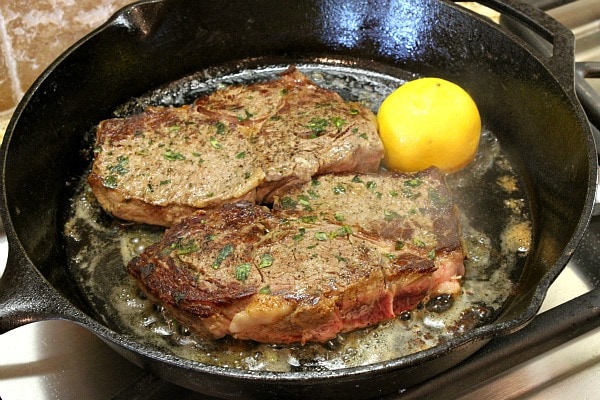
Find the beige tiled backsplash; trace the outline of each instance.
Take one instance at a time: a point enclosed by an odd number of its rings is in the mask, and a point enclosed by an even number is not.
[[[131,0],[0,0],[0,116],[8,114],[17,104],[26,90],[53,60],[80,38],[98,26],[122,6],[134,2]]]

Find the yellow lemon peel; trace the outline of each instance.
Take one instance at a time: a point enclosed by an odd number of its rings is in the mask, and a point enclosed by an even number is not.
[[[469,94],[459,86],[445,79],[428,77],[419,79],[405,83],[384,99],[377,114],[379,134],[385,149],[384,163],[388,169],[404,172],[416,172],[434,166],[448,173],[462,169],[474,159],[479,143],[481,132],[481,119],[477,106]]]

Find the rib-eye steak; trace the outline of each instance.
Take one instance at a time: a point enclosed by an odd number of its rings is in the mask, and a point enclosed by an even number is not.
[[[285,195],[278,198],[274,205],[274,209],[291,210],[304,213],[303,218],[318,218],[351,226],[355,230],[376,240],[382,239],[394,242],[394,247],[400,250],[405,248],[421,257],[433,259],[436,269],[432,276],[431,292],[448,293],[459,292],[460,286],[456,278],[464,276],[463,257],[460,236],[457,213],[451,194],[445,184],[443,175],[439,169],[431,168],[423,172],[409,175],[391,173],[365,174],[347,174],[325,175],[313,178],[310,184],[298,185],[287,190]]]
[[[430,294],[459,291],[458,281],[463,273],[463,253],[460,245],[457,214],[439,173],[431,170],[421,174],[408,176],[396,174],[329,174],[293,188],[287,196],[275,198],[273,210],[247,202],[226,204],[214,212],[199,211],[167,230],[160,241],[129,262],[128,270],[149,298],[161,304],[176,318],[205,338],[219,338],[226,335],[268,343],[322,342],[334,338],[338,333],[365,327],[394,317],[413,308]]]
[[[230,86],[198,99],[192,104],[179,107],[149,107],[143,112],[133,116],[102,121],[97,128],[94,161],[88,181],[101,206],[114,216],[127,220],[157,225],[168,226],[199,209],[214,208],[222,204],[243,200],[254,202],[270,201],[272,192],[281,186],[309,181],[313,175],[344,171],[371,172],[378,170],[384,150],[378,136],[373,113],[358,103],[346,102],[336,93],[319,87],[294,68],[290,68],[277,80],[249,85]]]

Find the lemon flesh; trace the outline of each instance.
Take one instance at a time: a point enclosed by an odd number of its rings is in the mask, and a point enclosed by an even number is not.
[[[477,106],[469,94],[459,86],[449,81],[439,78],[422,78],[403,84],[384,99],[377,114],[379,134],[385,149],[384,163],[388,169],[404,172],[416,172],[434,166],[448,173],[462,169],[474,159],[479,143],[481,132],[481,120]]]

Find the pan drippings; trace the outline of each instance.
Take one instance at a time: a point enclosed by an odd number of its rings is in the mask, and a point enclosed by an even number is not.
[[[531,235],[528,205],[522,185],[509,161],[503,153],[493,133],[484,128],[479,151],[475,161],[464,170],[446,177],[461,212],[462,238],[467,255],[465,279],[460,297],[441,296],[431,299],[414,310],[377,326],[339,335],[336,339],[323,344],[289,345],[270,345],[228,338],[212,341],[198,339],[185,327],[170,318],[164,310],[141,296],[136,284],[126,273],[126,266],[130,259],[160,237],[162,229],[117,221],[106,215],[98,205],[84,178],[73,200],[65,228],[71,269],[82,291],[101,320],[111,328],[167,353],[208,364],[251,370],[286,371],[327,370],[360,366],[393,359],[435,346],[492,320],[509,298],[514,287],[511,278],[518,275],[529,250]],[[362,70],[328,66],[301,65],[297,66],[320,86],[337,91],[347,100],[359,101],[376,111],[384,97],[405,80],[414,78],[410,74],[397,78]],[[214,77],[205,71],[130,101],[116,111],[116,115],[124,116],[142,109],[147,105],[180,105],[227,84],[259,81],[273,77],[285,67],[247,70],[222,77]]]

